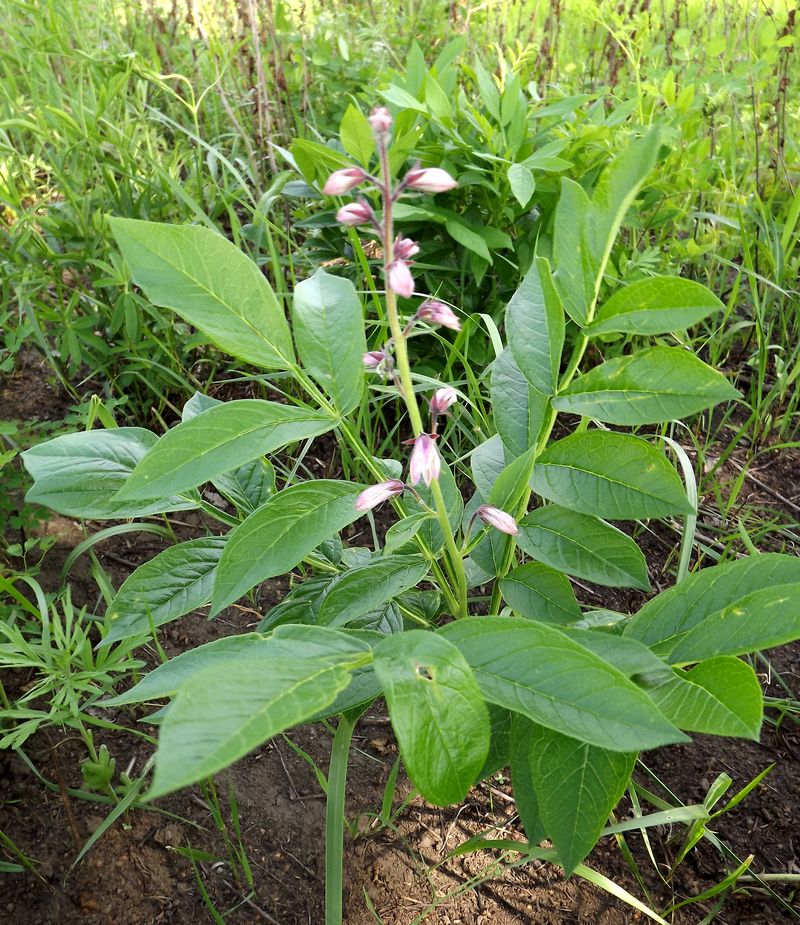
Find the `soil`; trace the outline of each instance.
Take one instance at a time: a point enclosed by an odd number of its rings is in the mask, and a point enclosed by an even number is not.
[[[0,832],[30,859],[31,871],[0,875],[0,921],[6,925],[138,925],[211,922],[210,903],[233,925],[318,925],[323,922],[323,835],[325,803],[312,766],[289,742],[326,770],[331,733],[319,725],[298,728],[258,749],[215,779],[225,832],[215,822],[208,796],[197,787],[159,801],[156,808],[130,811],[108,829],[80,863],[71,866],[85,841],[102,824],[110,805],[81,796],[83,745],[69,730],[50,729],[29,739],[24,752],[39,776],[16,753],[0,751]],[[375,704],[357,725],[348,782],[347,815],[353,829],[345,844],[346,922],[350,925],[408,925],[424,921],[440,925],[621,925],[648,921],[647,917],[576,876],[568,880],[552,865],[484,851],[448,859],[447,854],[468,838],[491,829],[490,837],[523,840],[509,783],[502,773],[476,787],[463,805],[438,810],[414,796],[401,771],[392,803],[395,815],[385,827],[377,819],[397,749],[382,704]],[[800,875],[797,819],[800,788],[800,730],[788,717],[782,723],[773,711],[759,743],[697,736],[693,744],[646,753],[636,780],[674,804],[700,802],[718,774],[729,773],[733,784],[718,808],[766,768],[773,770],[740,804],[710,825],[729,858],[703,838],[670,877],[668,873],[687,832],[682,824],[648,829],[648,842],[637,832],[627,833],[624,844],[604,837],[586,864],[661,910],[714,887],[741,860],[753,853],[752,873]],[[728,894],[715,922],[745,925],[775,925],[800,919],[792,882],[770,881],[774,894],[754,880]],[[796,521],[798,456],[783,452],[778,465],[752,470],[757,481],[746,479],[738,501],[767,506]],[[220,636],[250,630],[259,618],[250,609],[233,607],[211,623],[199,612],[163,628],[162,643],[170,656]],[[15,381],[0,383],[0,419],[41,417],[47,399],[61,414],[68,401],[50,384],[45,395],[25,367]],[[97,546],[99,558],[117,586],[133,568],[162,548],[152,537],[127,535]],[[767,695],[781,697],[800,686],[800,643],[774,651],[758,666]],[[96,729],[96,745],[106,744],[118,767],[134,777],[143,769],[153,747],[130,732]],[[46,529],[56,538],[39,578],[46,587],[56,588],[65,558],[83,534],[66,518],[51,518]],[[660,524],[638,538],[650,563],[654,588],[665,587],[676,535]],[[577,590],[584,603],[624,610],[642,605],[640,592],[613,593],[583,584]],[[96,589],[84,555],[71,570],[75,601],[96,604]],[[666,916],[673,925],[695,925],[715,908],[716,896]],[[155,735],[139,707],[97,716]],[[234,821],[238,814],[242,844],[252,870],[253,891],[233,858],[239,842]],[[285,582],[269,582],[259,590],[259,607],[265,609],[286,593]],[[31,681],[24,673],[10,672],[4,684],[11,694]],[[334,448],[321,443],[313,454],[327,473]],[[737,477],[735,459],[720,474],[720,482]],[[615,812],[620,820],[633,814],[625,800]],[[141,650],[150,667],[158,663],[155,651]],[[181,514],[185,528],[191,536],[191,515]],[[19,860],[6,850],[0,858]]]

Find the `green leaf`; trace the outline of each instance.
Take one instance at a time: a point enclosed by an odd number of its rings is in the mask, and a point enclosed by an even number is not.
[[[266,369],[287,369],[293,364],[294,357],[288,323],[272,289],[255,263],[221,235],[203,227],[169,225],[124,218],[108,218],[111,230],[136,282],[154,305],[170,309],[207,335],[213,343],[234,357]]]
[[[591,336],[613,332],[649,335],[667,333],[688,328],[710,315],[723,309],[724,305],[707,287],[690,280],[667,276],[655,277],[637,281],[617,290],[599,309],[594,320],[585,330]]]
[[[596,518],[566,509],[554,504],[549,504],[533,511],[520,521],[518,542],[521,548],[532,557],[560,571],[603,585],[615,587],[630,587],[648,591],[650,587],[645,559],[635,542],[620,530]]]
[[[325,628],[289,626],[277,628],[273,634],[249,633],[221,638],[181,653],[149,672],[131,689],[101,702],[105,705],[116,706],[154,700],[173,696],[184,682],[204,669],[225,664],[233,667],[240,658],[277,659],[297,657],[299,652],[305,657],[319,659],[327,658],[335,663],[368,653],[371,646],[351,634]]]
[[[211,480],[214,487],[246,515],[260,507],[275,491],[275,472],[273,464],[262,457],[258,457],[228,472],[222,473]],[[225,403],[197,391],[182,408],[182,420],[186,421],[211,408]]]
[[[383,555],[388,556],[410,544],[425,522],[433,516],[427,512],[421,511],[402,518],[388,529],[384,540]]]
[[[688,576],[684,581],[661,593],[645,604],[625,625],[624,635],[637,639],[661,652],[669,653],[684,635],[713,615],[735,605],[745,597],[759,590],[800,582],[800,557],[770,553],[707,568]]]
[[[307,719],[327,706],[350,683],[353,661],[334,664],[323,658],[261,658],[242,656],[235,663],[229,662],[201,670],[182,684],[161,726],[153,782],[147,798],[153,799],[213,775],[279,733]]]
[[[118,497],[123,500],[162,495],[195,487],[245,463],[297,441],[318,435],[331,429],[336,422],[330,415],[319,413],[306,408],[255,399],[242,399],[221,404],[183,422],[166,432],[136,467]]]
[[[594,271],[586,266],[590,257],[585,241],[585,228],[591,208],[590,198],[577,182],[562,177],[559,198],[555,214],[553,248],[554,282],[562,298],[566,311],[580,325],[587,323],[589,302],[594,298]]]
[[[596,843],[611,811],[624,793],[636,760],[636,753],[621,753],[586,744],[541,726],[536,726],[532,735],[531,752],[533,767],[533,779],[544,829],[554,845],[567,877],[590,852]]]
[[[305,368],[331,397],[338,411],[344,415],[359,405],[364,387],[364,368],[362,358],[367,349],[361,304],[354,286],[349,280],[329,274],[320,268],[311,277],[296,285],[292,311],[295,341],[300,358]]]
[[[532,386],[546,395],[553,395],[557,388],[565,328],[564,310],[551,278],[549,264],[545,258],[537,257],[507,306],[505,318],[508,345],[521,371]]]
[[[665,716],[681,728],[692,732],[741,737],[758,741],[763,717],[763,700],[760,683],[752,668],[736,657],[721,656],[703,662],[689,671],[676,670],[672,679],[650,691],[650,696]]]
[[[561,630],[569,637],[594,653],[614,667],[627,677],[635,680],[637,684],[649,688],[670,678],[672,674],[671,667],[644,645],[636,640],[607,632],[575,627],[562,627]]]
[[[474,253],[488,262],[493,263],[492,256],[483,237],[459,220],[455,218],[445,220],[445,227],[449,235],[457,242],[470,251]]]
[[[357,496],[364,487],[353,483],[329,480],[318,480],[293,486],[276,494],[232,531],[219,564],[212,602],[212,617],[260,582],[289,571],[323,541],[363,515],[354,509]]]
[[[476,447],[470,455],[472,477],[476,488],[482,499],[487,500],[494,484],[505,467],[505,455],[502,441],[499,435],[494,435]]]
[[[138,464],[157,441],[156,435],[142,428],[122,427],[108,430],[94,430],[63,435],[35,446],[21,454],[24,465],[35,481],[26,496],[27,501],[45,505],[65,516],[98,519],[118,519],[196,508],[200,500],[193,492],[185,497],[169,497],[158,499],[157,492],[142,500],[119,501],[117,494]]]
[[[342,575],[326,595],[317,615],[318,624],[330,626],[341,626],[379,608],[401,593],[415,587],[425,576],[430,568],[428,562],[420,556],[388,556],[377,558],[364,565],[352,569]]]
[[[409,776],[426,800],[437,805],[446,805],[461,801],[472,786],[487,757],[490,743],[490,727],[488,711],[469,666],[457,648],[441,637],[426,631],[412,630],[385,639],[375,647],[374,669],[383,687],[392,723]]]
[[[339,135],[342,146],[362,167],[368,168],[372,157],[375,151],[375,139],[368,119],[356,106],[351,103],[345,112],[339,127]]]
[[[522,164],[514,163],[509,166],[507,173],[508,182],[512,192],[522,208],[526,208],[532,197],[535,191],[535,180],[532,171],[527,167]]]
[[[539,495],[564,507],[587,514],[617,520],[654,518],[675,514],[689,514],[693,511],[679,477],[664,455],[645,440],[628,435],[599,430],[577,432],[550,445],[536,461],[531,486]]]
[[[513,457],[523,456],[529,449],[537,444],[549,406],[549,399],[541,392],[531,386],[522,373],[510,349],[506,348],[492,364],[491,377],[491,396],[494,421],[506,449]]]
[[[535,789],[532,770],[533,762],[532,753],[534,730],[540,727],[522,714],[513,714],[510,765],[513,793],[518,813],[529,842],[533,845],[539,844],[547,835],[542,822],[538,798]]]
[[[529,562],[511,571],[499,584],[504,598],[514,612],[525,618],[553,624],[571,624],[581,619],[582,614],[569,581],[565,575],[540,562]]]
[[[672,664],[687,664],[720,655],[740,655],[792,642],[800,637],[800,581],[755,591],[709,616],[679,639],[668,655]]]
[[[160,626],[210,603],[216,569],[227,537],[204,537],[172,546],[137,568],[123,583],[108,608],[109,628],[101,643],[104,647],[114,642],[140,634],[147,634],[152,626]]]
[[[643,750],[672,742],[689,741],[680,731],[663,717],[646,694],[614,667],[555,628],[532,621],[494,617],[473,617],[443,626],[438,632],[458,648],[471,666],[484,697],[491,702],[524,715],[536,722],[591,744],[623,752]]]
[[[512,731],[515,715],[510,711],[499,707],[493,704],[486,704],[488,709],[490,724],[490,745],[488,754],[483,766],[479,772],[475,782],[488,779],[509,766],[511,758],[511,743]]]
[[[655,347],[605,362],[577,379],[553,400],[553,407],[559,411],[584,415],[606,423],[621,425],[638,425],[677,420],[725,401],[737,398],[740,394],[722,375],[682,348]]]

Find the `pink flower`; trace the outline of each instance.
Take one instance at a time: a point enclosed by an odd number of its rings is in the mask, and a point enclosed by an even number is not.
[[[337,170],[329,176],[323,188],[323,195],[336,196],[341,195],[351,190],[360,184],[367,176],[363,169],[355,167]]]
[[[380,364],[385,359],[386,355],[382,350],[380,351],[371,351],[364,354],[363,355],[362,359],[364,367],[368,369],[377,369]]]
[[[423,434],[415,438],[409,466],[410,481],[415,486],[421,479],[428,487],[434,479],[438,479],[441,469],[441,461],[433,438],[427,434]]]
[[[457,391],[451,387],[442,387],[435,392],[429,403],[430,411],[435,414],[445,413],[457,400]]]
[[[387,108],[383,107],[378,107],[373,110],[368,119],[373,131],[376,136],[386,136],[391,130],[393,121],[391,114]]]
[[[409,171],[405,177],[405,182],[408,187],[428,193],[438,193],[450,190],[457,186],[457,182],[451,175],[441,168],[416,168]]]
[[[395,260],[387,267],[387,283],[390,288],[400,295],[407,298],[412,296],[414,291],[414,281],[408,265],[404,260]]]
[[[402,481],[395,479],[391,479],[369,487],[359,494],[355,504],[355,509],[359,511],[366,511],[371,510],[390,498],[400,495],[405,490],[405,486]]]
[[[394,254],[396,258],[404,260],[409,260],[419,253],[420,248],[417,243],[411,239],[398,236],[394,243]]]
[[[373,210],[367,203],[361,202],[356,202],[342,206],[338,211],[336,217],[337,221],[345,225],[352,226],[369,223],[373,220],[374,216]]]
[[[456,315],[448,306],[441,302],[436,300],[427,300],[420,307],[417,314],[419,318],[432,324],[440,325],[453,330],[459,331],[461,327],[460,323]]]
[[[513,517],[500,509],[487,505],[482,505],[477,509],[476,514],[486,525],[491,526],[509,535],[518,535],[519,531],[516,522]]]

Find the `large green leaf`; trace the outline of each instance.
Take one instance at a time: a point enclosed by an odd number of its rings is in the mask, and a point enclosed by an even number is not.
[[[499,435],[495,434],[476,447],[470,455],[471,469],[473,482],[481,498],[487,500],[494,484],[506,465],[503,443]]]
[[[26,497],[28,501],[45,505],[66,516],[85,518],[110,519],[134,517],[157,513],[190,509],[198,506],[199,498],[193,491],[181,497],[158,497],[157,492],[138,500],[119,500],[117,494],[135,468],[157,441],[156,434],[141,428],[125,427],[106,430],[94,430],[62,435],[33,447],[22,454],[23,461],[34,482]]]
[[[528,382],[519,367],[510,349],[506,348],[493,363],[491,374],[491,396],[494,421],[506,449],[512,457],[519,457],[537,443],[548,411],[549,399]]]
[[[567,312],[579,324],[585,324],[588,317],[588,307],[594,296],[594,286],[595,268],[592,264],[591,255],[585,241],[585,233],[591,207],[590,200],[584,189],[577,182],[562,177],[560,193],[555,215],[553,248],[554,282],[561,295]]]
[[[593,746],[537,725],[532,736],[531,751],[534,784],[543,826],[555,847],[566,874],[570,875],[595,845],[611,811],[624,792],[636,760],[636,753],[622,753]]]
[[[763,715],[763,699],[760,684],[752,668],[736,657],[721,656],[702,662],[689,671],[677,670],[671,679],[650,691],[650,695],[664,715],[682,729],[694,732],[747,738],[758,742]]]
[[[644,335],[667,333],[688,328],[715,312],[722,310],[725,306],[708,288],[694,281],[675,277],[652,277],[637,281],[617,290],[598,310],[595,319],[586,329],[586,333],[593,335],[616,332]]]
[[[531,486],[541,496],[573,510],[614,520],[654,518],[674,514],[689,514],[693,512],[679,477],[664,455],[645,440],[629,435],[599,430],[577,432],[551,444],[537,460]]]
[[[325,658],[303,658],[299,657],[261,658],[248,656],[199,671],[182,684],[161,725],[153,783],[148,795],[151,800],[217,773],[275,735],[309,718],[332,702],[350,683],[352,669],[363,656],[336,664]]]
[[[461,801],[472,786],[487,757],[490,743],[490,727],[488,711],[469,666],[457,648],[440,636],[420,630],[414,630],[388,637],[376,646],[374,668],[383,687],[392,723],[409,776],[427,800],[439,806]]]
[[[125,500],[168,494],[200,485],[219,475],[291,443],[324,433],[336,423],[331,416],[305,408],[256,399],[242,399],[221,404],[177,425],[165,433],[134,470],[119,497]]]
[[[368,563],[345,572],[325,597],[317,615],[317,620],[321,625],[340,626],[377,609],[401,593],[417,586],[429,570],[429,562],[420,556],[411,555],[378,557]]]
[[[214,487],[246,515],[260,507],[275,491],[275,471],[272,463],[260,456],[227,472],[219,474],[211,480]],[[182,408],[182,420],[186,421],[213,407],[219,406],[224,403],[197,391]]]
[[[212,616],[216,614],[260,582],[290,570],[321,543],[362,515],[355,508],[355,500],[364,486],[342,481],[318,480],[289,487],[275,495],[231,532],[218,568],[212,601]]]
[[[109,224],[119,247],[132,272],[134,280],[153,304],[171,309],[208,336],[212,342],[230,355],[263,368],[286,369],[293,363],[294,357],[288,323],[272,289],[255,263],[221,235],[203,227],[170,225],[124,218],[109,218]]]
[[[529,383],[536,389],[546,395],[553,395],[557,388],[565,328],[564,310],[552,280],[548,261],[543,258],[535,258],[530,269],[506,307],[505,322],[508,345],[520,369]]]
[[[539,802],[533,780],[533,757],[532,752],[535,730],[540,727],[525,716],[515,712],[513,716],[512,726],[510,764],[513,793],[518,814],[531,845],[538,845],[547,835],[541,817]]]
[[[528,562],[510,572],[500,583],[503,597],[515,613],[526,618],[554,624],[571,624],[581,619],[582,614],[568,578],[563,573],[553,569],[541,562]]]
[[[669,661],[674,664],[688,664],[719,655],[741,655],[794,641],[800,637],[800,581],[754,591],[722,609],[708,616],[679,639],[669,653]]]
[[[628,536],[609,524],[590,516],[565,509],[553,503],[532,511],[520,521],[518,542],[521,548],[532,557],[560,571],[603,585],[615,587],[630,587],[648,590],[650,586],[645,559],[635,542]]]
[[[648,602],[625,624],[624,634],[666,653],[674,649],[680,638],[709,617],[730,607],[753,592],[782,585],[800,582],[800,557],[771,553],[756,556],[704,569],[689,576],[682,582],[662,592]]]
[[[227,537],[203,537],[172,546],[137,568],[123,583],[108,608],[109,629],[102,641],[103,645],[150,631],[151,625],[159,626],[210,603],[216,569]]]
[[[311,277],[299,283],[295,288],[292,315],[295,341],[300,358],[305,368],[332,398],[337,409],[344,415],[360,404],[364,386],[364,368],[362,358],[367,349],[364,327],[362,306],[355,288],[350,280],[332,275],[319,268]]]
[[[494,617],[474,617],[443,626],[438,632],[458,648],[471,666],[485,699],[498,705],[525,715],[536,722],[596,746],[624,752],[637,751],[687,739],[674,725],[664,718],[646,694],[614,667],[555,628],[532,621]]]
[[[326,628],[290,626],[277,628],[272,634],[250,633],[224,637],[179,654],[152,670],[129,690],[103,701],[103,705],[117,706],[154,700],[173,696],[184,682],[203,670],[227,664],[231,668],[242,658],[277,659],[298,657],[298,650],[305,658],[328,659],[334,664],[370,652],[370,646],[355,636]]]
[[[607,423],[619,425],[640,425],[676,420],[708,408],[718,403],[739,397],[739,393],[722,375],[682,348],[672,347],[655,347],[610,360],[582,375],[553,400],[553,407],[559,411],[583,415]]]

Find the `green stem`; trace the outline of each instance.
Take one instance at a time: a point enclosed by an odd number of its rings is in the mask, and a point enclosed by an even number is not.
[[[457,617],[464,617],[468,616],[467,601],[467,586],[466,575],[463,564],[463,556],[456,543],[450,524],[444,497],[438,480],[432,480],[431,488],[436,507],[437,516],[446,544],[457,594],[457,609],[453,615]]]
[[[356,722],[343,713],[340,717],[333,741],[329,769],[326,808],[325,843],[325,925],[342,925],[343,878],[343,855],[345,794],[350,743]]]

